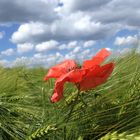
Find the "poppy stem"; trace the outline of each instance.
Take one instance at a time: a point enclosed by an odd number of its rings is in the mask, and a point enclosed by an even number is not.
[[[80,92],[79,88],[77,94],[77,95],[73,104],[72,105],[71,109],[68,115],[68,117],[66,121],[66,124],[68,122],[70,118],[76,104],[77,103]]]
[[[70,118],[76,104],[77,103],[80,92],[79,88],[77,94],[77,95],[73,104],[72,105],[71,109],[68,115],[68,118],[66,118],[66,123],[67,124]],[[67,140],[66,133],[66,126],[65,124],[64,129],[64,140]]]
[[[88,106],[86,102],[83,100],[82,96],[83,95],[79,96],[82,103],[86,106]]]

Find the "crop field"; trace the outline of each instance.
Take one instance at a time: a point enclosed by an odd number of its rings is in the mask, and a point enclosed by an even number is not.
[[[112,73],[107,82],[103,84],[92,90],[84,91],[81,92],[77,98],[77,91],[76,87],[72,84],[66,83],[64,89],[64,98],[60,102],[56,103],[51,103],[50,99],[54,88],[55,80],[51,79],[47,82],[43,82],[43,78],[46,74],[48,70],[44,68],[40,67],[36,68],[27,68],[22,66],[18,66],[13,68],[6,68],[0,67],[0,140],[99,140],[140,140],[140,55],[133,52],[125,55],[125,56],[113,59],[115,63],[115,67]]]

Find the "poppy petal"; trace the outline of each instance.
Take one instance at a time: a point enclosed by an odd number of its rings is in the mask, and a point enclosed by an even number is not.
[[[99,65],[98,65],[92,69],[90,69],[86,76],[84,78],[80,83],[80,90],[87,90],[97,87],[97,86],[102,84],[102,83],[106,82],[107,78],[109,77],[112,72],[114,68],[114,63],[109,63],[105,65],[100,67]]]
[[[105,61],[105,60],[110,54],[110,52],[106,49],[105,48],[101,49],[91,60],[88,60],[84,61],[83,66],[83,68],[90,68],[96,65],[100,65],[101,63]]]
[[[61,62],[61,63],[54,66],[55,67],[50,68],[47,74],[44,78],[44,81],[46,81],[50,78],[58,78],[62,75],[67,73],[69,71],[73,69],[76,69],[77,67],[77,65],[75,61],[71,60],[67,60],[63,62]]]
[[[56,80],[55,85],[54,92],[51,98],[52,103],[53,102],[58,102],[62,97],[63,99],[63,90],[65,82],[71,82],[76,84],[77,83],[81,81],[86,73],[86,70],[76,69],[78,70],[73,70],[68,73],[64,75],[63,75]]]

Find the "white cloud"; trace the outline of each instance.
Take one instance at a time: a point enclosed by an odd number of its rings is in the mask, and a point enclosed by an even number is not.
[[[11,38],[11,41],[14,43],[20,44],[28,42],[36,42],[37,39],[36,36],[39,36],[45,33],[45,31],[46,25],[42,23],[37,22],[33,23],[35,22],[29,22],[31,23],[26,23],[21,25],[16,32],[14,32]],[[31,40],[31,38],[32,37],[35,39]]]
[[[82,47],[77,46],[74,50],[69,52],[70,53],[65,54],[64,59],[71,59],[75,60],[79,62],[81,62],[92,57],[94,52],[90,49],[84,49],[86,50],[82,49],[80,48]]]
[[[91,47],[96,44],[96,41],[92,40],[89,40],[83,43],[85,44],[83,45],[85,49],[86,48]]]
[[[58,42],[54,40],[49,40],[51,41],[43,42],[42,43],[35,46],[35,50],[38,52],[42,52],[50,50],[57,49],[57,45],[60,44]]]
[[[73,53],[79,53],[81,49],[81,48],[82,47],[78,46],[74,48]]]
[[[79,43],[78,41],[71,41],[67,42],[67,44],[64,43],[58,46],[59,50],[71,50],[77,47]]]
[[[39,66],[44,66],[48,68],[51,66],[52,66],[65,60],[70,59],[77,61],[75,62],[80,62],[80,63],[85,60],[89,59],[93,56],[95,52],[93,50],[95,49],[85,49],[79,46],[78,46],[65,53],[66,54],[59,52],[59,50],[52,54],[44,53],[40,52],[33,54],[34,55],[29,57],[25,56],[18,57],[14,60],[9,62],[10,61],[2,61],[3,64],[8,67],[11,67],[19,65],[21,66],[22,65],[30,67]]]
[[[66,44],[62,44],[58,46],[59,50],[62,50],[67,49],[67,45]]]
[[[138,39],[136,35],[134,36],[121,37],[117,37],[115,40],[114,44],[119,46],[132,45],[136,45],[138,41]]]
[[[87,1],[79,0],[69,0],[71,1],[65,0],[61,0],[61,1],[64,5],[65,6],[61,7],[61,11],[67,13],[69,13],[79,11],[88,11],[92,10],[96,11],[95,10],[100,8],[101,6],[105,5],[109,2],[111,1],[109,0],[99,0],[101,1],[95,0],[85,0]]]
[[[114,49],[109,48],[105,48],[109,51],[112,51]]]
[[[83,55],[85,55],[83,56],[90,54],[88,53],[92,53],[91,50],[89,49],[87,49],[83,51],[82,54]],[[93,55],[94,54],[92,54],[92,55]]]
[[[87,50],[89,48],[93,49],[91,48],[94,44],[95,46],[96,41],[92,40],[88,40],[86,41],[70,41],[66,43],[68,44],[65,44],[65,43],[58,46],[58,50],[66,50],[72,53],[79,53],[79,52],[84,50],[85,48]]]
[[[125,48],[122,50],[120,50],[120,53],[123,55],[130,53],[132,50],[131,48]]]
[[[5,33],[3,30],[1,33],[0,31],[0,39],[2,39],[4,37]]]
[[[10,62],[8,60],[4,59],[0,60],[0,66],[9,67],[10,66]]]
[[[77,41],[72,41],[68,43],[67,48],[68,49],[72,49],[76,47],[78,43]]]
[[[28,57],[24,56],[20,57],[21,58],[17,57],[12,63],[11,61],[11,66],[27,66],[31,67],[29,66],[33,63],[32,62]]]
[[[14,43],[19,44],[29,42],[36,42],[38,43],[45,42],[52,39],[59,41],[63,41],[70,40],[68,41],[77,40],[102,40],[113,35],[118,31],[122,29],[130,29],[134,28],[139,30],[140,24],[139,26],[140,19],[139,8],[140,2],[135,0],[105,0],[85,0],[87,1],[79,0],[59,0],[64,5],[57,7],[58,3],[58,0],[50,0],[52,1],[44,0],[30,0],[26,3],[21,0],[20,2],[16,0],[12,3],[10,0],[6,0],[6,2],[0,2],[1,8],[5,7],[4,12],[5,13],[11,9],[16,16],[9,16],[8,20],[11,21],[15,20],[15,21],[19,20],[16,18],[22,18],[24,24],[21,24],[18,30],[12,35],[11,39]],[[5,18],[8,16],[2,16]],[[9,6],[7,9],[6,5]],[[115,15],[114,13],[115,10]]]
[[[0,11],[1,9],[0,16],[0,21],[1,23],[16,22],[21,23],[21,22],[38,21],[50,22],[57,18],[57,14],[54,10],[55,7],[57,6],[58,2],[57,0],[26,0],[28,1],[20,0],[13,0],[15,1],[7,0],[1,0],[0,3]]]
[[[95,21],[99,21],[103,23],[104,24],[114,23],[114,24],[118,23],[121,24],[121,27],[125,28],[126,25],[135,27],[139,27],[140,26],[138,23],[140,22],[140,18],[139,9],[140,2],[136,0],[115,0],[85,0],[87,1],[79,0],[70,0],[72,1],[65,0],[61,0],[64,4],[64,6],[58,11],[62,14],[67,14],[67,15],[73,12],[78,12],[78,11],[87,13],[90,15],[92,15],[92,17]],[[115,15],[114,13],[115,10]]]
[[[111,35],[116,32],[116,30],[117,26],[113,24],[107,25],[100,22],[97,22],[92,19],[91,15],[88,15],[85,13],[78,12],[78,13],[71,14],[68,16],[61,17],[59,20],[56,20],[52,23],[51,24],[47,24],[39,22],[34,22],[23,24],[20,26],[18,30],[14,33],[13,34],[11,38],[12,42],[19,44],[19,43],[30,42],[36,42],[38,43],[47,41],[53,39],[59,41],[64,41],[83,40],[96,40],[103,39]]]
[[[127,55],[132,52],[132,48],[124,48],[122,49],[118,49],[117,51],[113,52],[114,56],[117,57],[125,57],[123,56]]]
[[[67,59],[65,60],[69,59],[73,60],[77,60],[76,57],[77,57],[76,54],[75,54],[71,52],[66,54],[65,53],[64,59]]]
[[[58,63],[64,60],[63,54],[62,56],[59,52],[57,52],[54,54],[46,55],[39,53],[34,54],[32,57],[28,57],[24,56],[17,58],[12,62],[11,63],[12,66],[22,65],[30,67],[37,66],[44,66],[48,68],[49,67],[56,64],[57,63]]]
[[[30,67],[35,66],[42,66],[49,67],[67,59],[72,59],[78,62],[81,62],[92,57],[94,53],[93,49],[87,48],[85,49],[83,46],[85,42],[81,41],[83,42],[72,41],[66,44],[62,44],[59,46],[58,42],[52,40],[47,42],[39,44],[37,48],[36,46],[37,51],[36,49],[37,54],[36,52],[32,57],[28,57],[24,56],[16,59],[16,60],[12,62],[12,66],[19,65],[25,65]],[[66,47],[67,52],[62,54],[58,51],[61,51],[60,47],[59,49],[60,46]],[[55,49],[56,54],[55,52],[54,54],[44,53],[45,50],[45,52],[51,49]],[[67,47],[71,47],[69,48]],[[79,46],[80,45],[82,46]],[[56,47],[53,47],[54,46]]]
[[[14,2],[9,0],[2,0],[0,3],[0,8],[2,12],[0,12],[0,25],[4,23],[6,24],[9,23],[19,23],[19,28],[13,33],[11,37],[11,41],[17,45],[17,52],[27,52],[33,50],[32,43],[34,47],[37,54],[31,57],[24,57],[18,58],[15,62],[20,60],[24,61],[29,60],[34,64],[39,63],[46,65],[46,64],[50,65],[50,60],[53,63],[59,62],[57,60],[69,58],[70,59],[83,60],[93,55],[94,48],[95,42],[102,41],[107,38],[107,39],[115,35],[119,31],[123,29],[129,29],[138,31],[140,26],[140,18],[139,9],[140,1],[136,0],[86,0],[87,1],[79,0],[28,0],[26,3],[22,0],[14,0]],[[129,36],[127,37],[117,37],[114,43],[116,45],[133,45],[137,43],[137,36]],[[58,7],[58,1],[64,5]],[[51,51],[48,50],[53,50],[53,54],[50,55]],[[6,15],[8,11],[9,15]],[[62,54],[59,52],[63,52]]]
[[[88,40],[86,41],[70,41],[66,43],[68,44],[65,44],[65,43],[58,46],[59,50],[66,50],[71,51],[72,49],[74,53],[76,51],[84,48],[85,49],[92,47],[94,47],[92,46],[96,44],[96,41],[92,40]]]
[[[20,54],[29,52],[33,50],[34,46],[33,44],[29,43],[25,43],[23,44],[18,44],[17,47],[17,52],[20,53]]]
[[[93,57],[94,53],[91,49],[87,49],[83,51],[82,51],[80,56],[79,54],[79,58],[80,62],[83,62],[84,60],[91,59]]]
[[[1,52],[1,55],[10,56],[14,54],[14,50],[11,48],[8,49]]]

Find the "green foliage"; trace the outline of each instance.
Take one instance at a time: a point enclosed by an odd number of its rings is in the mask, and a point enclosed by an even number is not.
[[[140,130],[136,130],[132,133],[130,133],[124,132],[120,134],[116,132],[106,134],[105,136],[100,139],[101,140],[139,140],[140,138]]]
[[[135,137],[136,140],[140,138],[140,71],[139,73],[140,65],[140,55],[132,53],[122,58],[118,58],[115,60],[115,68],[111,76],[106,83],[92,90],[81,92],[79,95],[75,86],[71,84],[65,84],[64,96],[65,96],[63,100],[59,102],[54,104],[50,102],[50,98],[52,94],[55,80],[52,79],[45,83],[43,80],[44,75],[48,72],[43,68],[35,68],[31,69],[23,67],[9,68],[0,68],[0,139],[3,140],[73,140],[99,140],[97,139],[105,140],[130,139]]]

